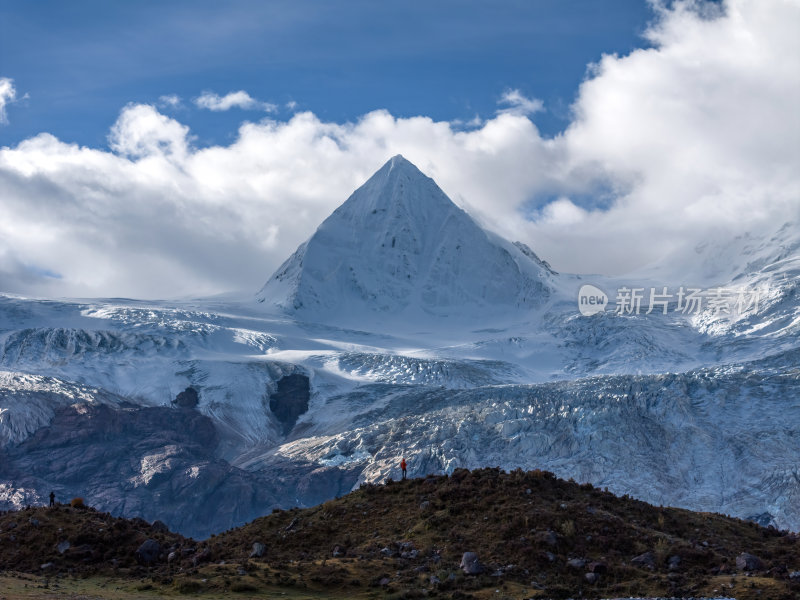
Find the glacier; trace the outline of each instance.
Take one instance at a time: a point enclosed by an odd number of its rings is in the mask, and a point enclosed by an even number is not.
[[[800,237],[792,221],[775,232],[733,240],[729,245],[690,250],[697,267],[689,284],[766,290],[758,305],[739,315],[714,311],[620,314],[610,309],[588,317],[578,313],[577,290],[587,282],[609,292],[637,281],[641,286],[683,284],[662,267],[619,279],[557,273],[528,247],[484,230],[412,164],[398,155],[361,187],[270,277],[256,296],[149,302],[123,299],[39,299],[0,294],[0,508],[42,502],[52,488],[61,499],[80,495],[93,505],[115,513],[161,520],[185,534],[204,537],[282,507],[311,505],[344,493],[361,484],[399,476],[399,458],[405,455],[411,476],[466,467],[539,468],[658,504],[721,512],[797,531],[800,525]],[[280,382],[292,374],[306,379],[311,392],[307,407],[288,431],[270,406]],[[172,402],[188,386],[198,391],[198,406],[183,409]]]

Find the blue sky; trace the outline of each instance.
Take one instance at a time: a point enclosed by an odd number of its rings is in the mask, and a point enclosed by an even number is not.
[[[737,235],[768,236],[800,218],[800,35],[800,0],[612,0],[259,2],[153,1],[0,1],[0,292],[53,296],[175,297],[239,290],[252,294],[346,197],[393,155],[404,154],[482,225],[511,240],[522,241],[560,272],[622,276],[656,265],[670,265],[675,273],[697,272],[691,248],[724,246]]]
[[[493,116],[502,93],[510,88],[542,100],[547,108],[533,119],[543,133],[551,135],[564,129],[569,121],[569,110],[589,64],[598,61],[603,53],[625,54],[648,43],[641,35],[653,14],[647,2],[634,0],[550,0],[491,2],[469,0],[388,2],[371,0],[340,2],[277,1],[268,2],[150,1],[126,2],[91,1],[69,2],[0,0],[0,76],[13,78],[20,101],[8,107],[9,124],[0,130],[0,145],[11,145],[45,130],[65,141],[96,147],[105,146],[108,129],[127,103],[156,103],[162,95],[176,94],[185,100],[182,109],[171,112],[191,128],[197,145],[231,142],[241,119],[261,119],[259,111],[212,113],[198,110],[190,102],[206,89],[223,95],[242,88],[254,98],[279,105],[272,117],[285,119],[291,112],[285,104],[295,102],[295,110],[310,110],[326,121],[351,121],[372,110],[384,108],[399,117],[425,115],[437,120],[462,121]]]

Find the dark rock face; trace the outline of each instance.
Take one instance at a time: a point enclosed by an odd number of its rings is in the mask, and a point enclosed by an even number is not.
[[[141,525],[153,533],[165,528],[200,539],[245,523],[270,512],[274,507],[309,506],[349,492],[358,480],[359,469],[320,467],[317,463],[299,464],[280,458],[274,460],[266,472],[240,469],[217,457],[218,435],[212,420],[196,410],[177,410],[167,407],[142,407],[124,403],[117,405],[80,403],[55,409],[52,421],[19,444],[0,449],[0,481],[12,481],[17,489],[27,490],[26,504],[46,504],[50,490],[57,490],[60,497],[82,496],[88,505],[114,515],[145,518]],[[14,507],[11,502],[0,502],[0,510]]]
[[[269,408],[282,425],[283,434],[288,435],[294,427],[299,417],[307,411],[310,395],[310,386],[308,377],[301,374],[293,374],[282,377],[277,383],[277,390],[270,397]]]
[[[192,387],[188,387],[182,392],[180,392],[172,402],[175,405],[181,408],[195,408],[199,402],[199,396],[197,390]]]
[[[278,503],[278,495],[274,485],[261,475],[236,468],[213,455],[218,442],[216,429],[209,418],[195,411],[178,411],[166,407],[126,408],[81,404],[58,409],[50,426],[42,428],[20,445],[0,450],[0,479],[11,480],[21,487],[40,490],[59,489],[63,495],[83,494],[87,504],[113,514],[163,520],[152,528],[156,531],[163,527],[197,537],[203,537],[256,518]]]

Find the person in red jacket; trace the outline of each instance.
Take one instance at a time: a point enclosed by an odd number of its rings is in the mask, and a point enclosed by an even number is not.
[[[407,464],[404,457],[401,460],[400,466],[402,471],[402,480],[406,480],[407,470]]]

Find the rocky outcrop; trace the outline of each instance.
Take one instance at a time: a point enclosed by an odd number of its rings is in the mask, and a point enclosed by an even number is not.
[[[307,413],[310,396],[310,384],[307,376],[297,373],[286,375],[277,381],[277,389],[270,397],[269,405],[272,412],[281,424],[284,435],[288,435],[294,427],[300,415]]]
[[[171,403],[181,408],[195,408],[199,402],[199,396],[197,390],[191,386],[186,388],[182,393],[181,391]]]

